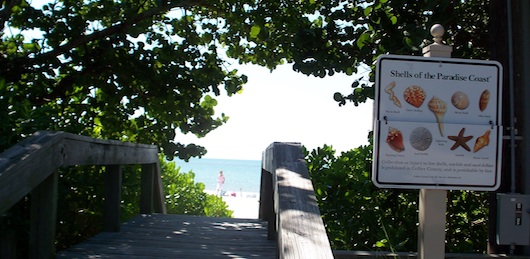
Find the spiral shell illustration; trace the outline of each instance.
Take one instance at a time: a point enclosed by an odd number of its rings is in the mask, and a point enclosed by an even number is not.
[[[482,136],[478,137],[475,143],[473,151],[476,152],[478,151],[489,144],[489,138],[490,130],[487,130]]]
[[[442,100],[435,96],[429,101],[428,105],[429,109],[435,114],[436,118],[439,128],[441,136],[444,136],[444,132],[443,134],[444,129],[443,122],[443,118],[446,112],[447,108],[446,103]]]

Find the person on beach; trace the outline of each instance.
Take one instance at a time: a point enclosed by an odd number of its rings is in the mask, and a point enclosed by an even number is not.
[[[225,181],[225,178],[223,174],[223,171],[219,171],[219,174],[217,179],[217,183],[216,192],[218,196],[222,196],[222,191],[223,185]]]

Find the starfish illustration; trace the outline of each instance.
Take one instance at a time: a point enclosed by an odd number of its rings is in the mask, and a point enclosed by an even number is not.
[[[455,141],[455,143],[451,148],[451,150],[454,150],[460,146],[461,146],[468,151],[470,151],[470,147],[465,143],[474,137],[472,136],[464,136],[464,134],[465,128],[462,128],[459,133],[458,136],[448,136],[449,139]]]

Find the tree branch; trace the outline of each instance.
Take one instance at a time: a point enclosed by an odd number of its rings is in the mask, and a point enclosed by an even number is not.
[[[10,0],[6,0],[0,2],[4,4],[4,8],[0,10],[0,31],[3,31],[6,23],[9,19],[11,15],[11,11],[13,7],[20,4],[22,0],[14,0],[8,1]]]
[[[40,60],[46,60],[50,58],[59,56],[67,52],[72,49],[90,42],[107,37],[125,30],[128,28],[141,21],[157,15],[165,13],[174,8],[185,8],[199,5],[203,2],[200,0],[185,0],[181,1],[173,1],[164,5],[158,6],[145,11],[136,15],[136,16],[126,19],[120,23],[107,28],[72,40],[50,51],[35,56],[34,61],[31,63],[36,64]]]

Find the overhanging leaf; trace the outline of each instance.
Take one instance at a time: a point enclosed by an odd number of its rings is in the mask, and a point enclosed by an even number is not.
[[[253,25],[251,28],[250,33],[250,37],[253,38],[257,38],[257,37],[259,34],[261,30],[261,27],[257,25]]]
[[[364,47],[370,40],[370,35],[367,30],[361,34],[356,43],[358,48],[360,49]]]

